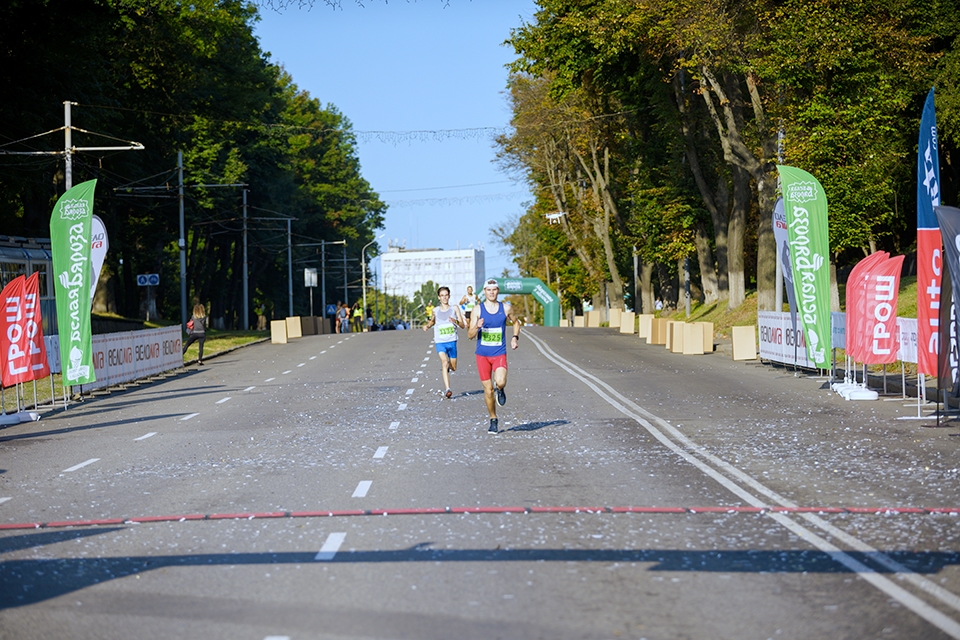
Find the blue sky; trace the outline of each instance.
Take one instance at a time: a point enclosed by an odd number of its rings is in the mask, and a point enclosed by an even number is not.
[[[263,7],[255,33],[273,61],[284,66],[298,86],[325,105],[333,105],[350,120],[358,137],[358,152],[363,176],[389,205],[381,247],[385,251],[389,239],[411,248],[457,249],[484,245],[487,275],[500,275],[505,268],[516,274],[505,247],[495,241],[489,229],[520,217],[531,197],[528,189],[497,170],[492,138],[508,124],[510,115],[504,93],[508,74],[504,66],[515,58],[512,48],[500,45],[515,27],[532,20],[535,8],[530,0],[434,0],[402,1],[366,0],[363,7],[346,0],[336,10],[317,0],[311,9],[292,6],[279,12]]]

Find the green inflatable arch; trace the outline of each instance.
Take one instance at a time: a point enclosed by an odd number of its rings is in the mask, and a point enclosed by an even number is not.
[[[531,294],[544,308],[544,326],[553,327],[559,327],[560,317],[560,302],[558,296],[538,278],[496,278],[502,294]]]

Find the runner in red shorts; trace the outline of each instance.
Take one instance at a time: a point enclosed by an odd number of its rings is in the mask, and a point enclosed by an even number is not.
[[[520,320],[513,314],[511,305],[506,302],[498,302],[499,286],[495,279],[488,279],[483,288],[484,302],[476,307],[471,315],[468,336],[471,339],[477,338],[476,358],[479,375],[484,388],[484,397],[490,418],[488,433],[495,434],[499,432],[496,405],[504,406],[506,400],[505,387],[507,378],[506,343],[506,328],[509,323],[513,328],[510,344],[512,349],[518,348],[520,329]]]

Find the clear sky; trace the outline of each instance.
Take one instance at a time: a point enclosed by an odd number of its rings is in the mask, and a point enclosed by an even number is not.
[[[511,115],[504,94],[508,74],[504,66],[516,57],[511,47],[502,45],[512,29],[533,18],[535,8],[531,0],[393,0],[366,0],[361,7],[352,0],[342,0],[338,9],[315,0],[312,9],[291,6],[278,12],[264,7],[255,30],[263,49],[289,72],[297,85],[325,105],[333,105],[350,120],[358,138],[358,152],[363,176],[389,206],[380,246],[385,252],[388,241],[411,248],[455,249],[482,246],[485,251],[487,275],[498,276],[506,269],[517,275],[505,247],[495,241],[489,229],[517,219],[532,199],[528,189],[496,169],[493,138],[507,126]]]

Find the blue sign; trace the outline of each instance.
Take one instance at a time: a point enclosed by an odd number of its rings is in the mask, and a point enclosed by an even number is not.
[[[332,316],[336,314],[337,308],[336,310],[336,305],[332,304],[328,304],[326,307],[326,312],[328,316]]]
[[[159,274],[138,274],[136,277],[138,286],[157,286],[159,283]]]

